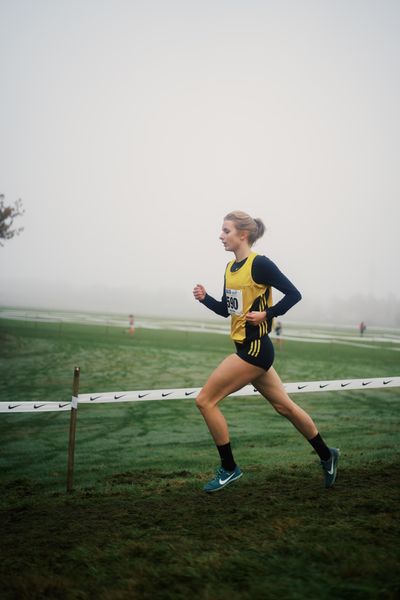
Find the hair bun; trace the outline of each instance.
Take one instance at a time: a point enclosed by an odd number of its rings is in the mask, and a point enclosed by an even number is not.
[[[263,222],[260,218],[254,218],[254,222],[256,223],[257,228],[257,232],[256,239],[258,239],[263,236],[263,235],[265,231],[265,226]]]

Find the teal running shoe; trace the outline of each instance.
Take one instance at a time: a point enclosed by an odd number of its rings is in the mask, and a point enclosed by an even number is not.
[[[320,462],[324,472],[325,480],[325,487],[328,488],[332,487],[334,485],[337,475],[337,470],[339,457],[340,453],[339,449],[335,448],[329,448],[331,454],[331,458],[326,461],[321,460]]]
[[[225,470],[221,465],[217,470],[215,478],[207,483],[203,488],[204,491],[208,493],[218,491],[241,477],[242,477],[243,473],[237,465],[233,471],[229,471]]]

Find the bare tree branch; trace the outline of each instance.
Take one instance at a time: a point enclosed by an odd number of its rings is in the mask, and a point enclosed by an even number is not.
[[[0,246],[4,246],[1,240],[8,240],[21,233],[24,228],[22,227],[16,229],[12,229],[13,224],[15,218],[21,216],[26,212],[24,211],[21,199],[16,201],[13,206],[5,206],[5,198],[3,194],[0,194]]]

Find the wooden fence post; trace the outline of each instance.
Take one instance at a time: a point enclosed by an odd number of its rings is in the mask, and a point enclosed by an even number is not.
[[[74,371],[73,386],[73,393],[70,417],[69,439],[68,452],[67,488],[67,493],[71,492],[73,488],[74,460],[76,428],[79,388],[80,367],[75,367]]]

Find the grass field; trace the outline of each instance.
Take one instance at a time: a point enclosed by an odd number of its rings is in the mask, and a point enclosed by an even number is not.
[[[222,406],[230,426],[235,455],[245,474],[241,480],[216,495],[205,495],[201,489],[218,464],[216,450],[192,400],[80,406],[78,416],[74,493],[65,494],[69,414],[63,413],[0,415],[1,451],[1,485],[0,597],[6,599],[94,599],[111,600],[150,599],[252,600],[257,599],[394,599],[399,597],[399,413],[400,389],[313,393],[294,397],[314,418],[327,442],[341,448],[340,475],[333,490],[324,490],[317,457],[293,427],[257,397],[226,399]],[[201,386],[211,370],[232,349],[229,339],[219,334],[138,329],[133,339],[118,327],[0,320],[0,400],[70,400],[74,365],[81,366],[81,392]],[[290,341],[277,356],[275,365],[284,381],[394,376],[400,374],[399,354],[388,344],[373,348]]]

